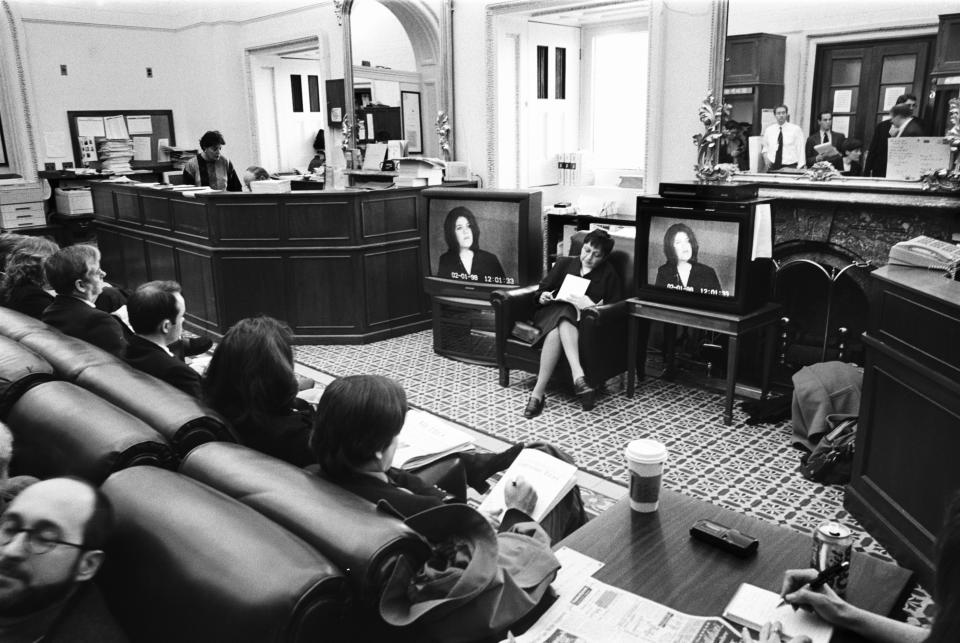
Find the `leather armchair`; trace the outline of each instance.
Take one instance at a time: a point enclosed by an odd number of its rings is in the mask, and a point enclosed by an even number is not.
[[[409,556],[416,560],[426,560],[429,550],[423,541],[400,520],[380,512],[368,501],[332,483],[302,469],[238,444],[212,442],[197,447],[180,463],[180,473],[202,482],[255,509],[306,541],[348,573],[348,580],[363,606],[371,612],[398,556]]]
[[[93,365],[114,363],[118,361],[116,357],[97,347],[82,340],[66,335],[51,327],[30,331],[19,339],[20,343],[45,359],[52,366],[55,373],[61,378],[68,381],[74,381],[83,370]]]
[[[25,391],[39,383],[55,379],[51,365],[34,353],[17,342],[6,337],[0,335],[0,417],[5,416],[11,407]]]
[[[136,467],[112,475],[101,487],[115,508],[116,530],[107,549],[106,563],[96,578],[110,608],[132,640],[145,643],[177,641],[183,643],[291,643],[349,639],[343,612],[348,593],[342,572],[307,543],[249,507],[205,485],[173,472],[147,467]]]
[[[173,454],[165,439],[145,423],[89,392],[68,382],[52,381],[38,384],[25,392],[13,405],[6,419],[16,438],[11,473],[32,475],[41,478],[75,474],[98,485],[115,471],[137,465],[173,466]]]
[[[582,311],[579,337],[580,357],[588,383],[596,389],[610,378],[626,371],[628,334],[626,302],[620,301],[589,308]],[[540,360],[540,345],[532,346],[511,336],[511,330],[516,321],[531,321],[536,307],[534,298],[538,285],[495,292],[490,297],[495,316],[495,337],[500,386],[508,386],[510,369],[518,369],[532,373],[538,373]],[[634,265],[634,239],[615,237],[615,245],[608,259],[621,277],[624,297],[629,297],[633,291]],[[554,378],[572,385],[566,361],[562,356],[561,361],[554,373]],[[570,255],[578,255],[586,232],[579,232],[572,237]]]
[[[232,429],[220,415],[188,394],[161,380],[114,359],[107,363],[92,365],[82,370],[75,379],[76,383],[147,423],[168,440],[178,456],[183,457],[198,445],[215,440],[238,441]]]
[[[27,334],[43,329],[50,329],[51,327],[37,319],[5,307],[0,307],[0,335],[2,335],[18,341]]]

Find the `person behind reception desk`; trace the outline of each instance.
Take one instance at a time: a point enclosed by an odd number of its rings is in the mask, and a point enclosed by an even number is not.
[[[247,191],[251,191],[251,181],[269,180],[271,175],[263,168],[259,166],[250,166],[245,169],[243,179],[244,189]]]
[[[762,146],[763,156],[769,171],[774,171],[784,168],[802,168],[805,164],[804,144],[805,137],[800,127],[789,122],[789,113],[786,105],[777,105],[774,109],[774,114],[777,122],[767,127],[762,136]]]
[[[472,276],[476,276],[480,283],[484,283],[486,277],[501,280],[494,283],[502,283],[505,273],[497,256],[479,248],[480,232],[474,215],[467,207],[459,206],[452,209],[445,218],[443,228],[448,251],[439,256],[437,277],[472,280]]]
[[[183,181],[185,185],[208,186],[215,190],[242,191],[241,183],[231,162],[221,152],[221,148],[226,143],[220,131],[213,130],[205,133],[199,140],[201,151],[185,163],[183,170]]]
[[[900,134],[900,130],[894,130],[893,110],[901,106],[908,108],[906,113],[902,108],[898,110],[901,115],[907,113],[911,118],[917,103],[917,97],[912,94],[903,94],[897,98],[894,106],[890,111],[890,118],[884,120],[876,126],[864,164],[863,176],[885,177],[888,154],[888,139],[898,134],[909,136],[923,136],[922,130],[917,123],[915,128],[911,128],[912,132],[920,129],[920,133]],[[901,124],[906,120],[901,116]]]
[[[829,111],[821,111],[818,116],[819,130],[807,139],[805,147],[806,166],[811,166],[817,162],[829,162],[839,171],[843,171],[841,149],[846,137],[842,133],[832,132],[833,114]],[[815,146],[823,144],[832,144],[836,152],[829,155],[825,155],[816,151]]]
[[[862,150],[862,143],[859,139],[851,138],[844,141],[841,149],[842,155],[842,165],[841,174],[848,176],[861,176],[863,169],[861,164]]]
[[[947,509],[945,522],[939,537],[936,577],[933,593],[937,608],[933,624],[929,630],[868,612],[844,601],[826,584],[816,591],[805,586],[818,575],[815,569],[787,571],[783,582],[781,594],[795,609],[799,607],[811,609],[826,621],[836,626],[855,633],[870,643],[955,643],[960,640],[960,493],[954,495]],[[766,623],[761,631],[758,643],[781,643],[779,623]],[[755,643],[748,631],[744,630],[741,637],[742,643]],[[810,640],[806,637],[794,637],[787,643],[804,643]]]
[[[311,380],[299,381],[293,369],[292,331],[285,323],[267,316],[241,319],[229,329],[213,353],[201,385],[203,400],[230,421],[245,445],[300,467],[314,463],[314,459],[308,445],[314,414],[310,404],[297,397],[298,388],[314,384]]]
[[[666,263],[659,267],[654,286],[698,293],[718,294],[722,289],[719,279],[714,269],[698,261],[699,244],[693,230],[684,223],[675,223],[668,228],[664,236],[663,246]]]

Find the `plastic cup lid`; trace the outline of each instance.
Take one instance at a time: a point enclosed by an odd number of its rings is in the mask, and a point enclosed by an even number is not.
[[[659,463],[664,462],[667,458],[668,452],[665,446],[658,441],[650,439],[640,439],[629,442],[625,449],[625,456],[635,462],[649,464]]]

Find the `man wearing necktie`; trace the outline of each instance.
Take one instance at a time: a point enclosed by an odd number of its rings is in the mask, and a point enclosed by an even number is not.
[[[766,128],[762,138],[763,155],[769,171],[774,171],[784,168],[801,168],[805,166],[806,160],[804,153],[804,145],[805,137],[800,127],[789,122],[788,108],[784,105],[779,105],[774,108],[774,115],[777,121]]]
[[[806,139],[805,150],[806,166],[812,166],[815,162],[829,161],[838,171],[843,171],[843,159],[840,152],[845,139],[843,134],[832,131],[833,114],[829,111],[821,111],[818,116],[818,130]],[[815,147],[824,144],[832,145],[833,150],[826,150],[827,153],[818,152]]]

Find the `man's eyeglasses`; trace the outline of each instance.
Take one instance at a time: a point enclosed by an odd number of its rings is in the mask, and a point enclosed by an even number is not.
[[[0,546],[6,546],[16,538],[18,534],[22,533],[26,534],[25,542],[27,551],[32,555],[38,555],[47,553],[59,545],[75,547],[82,550],[87,548],[83,545],[60,540],[60,532],[54,527],[28,528],[21,527],[15,520],[2,520],[0,524]]]

